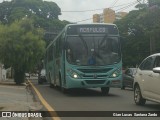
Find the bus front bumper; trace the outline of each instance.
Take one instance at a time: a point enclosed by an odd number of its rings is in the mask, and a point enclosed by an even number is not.
[[[116,78],[112,79],[114,78],[99,79],[75,79],[69,76],[66,76],[66,82],[64,83],[67,83],[63,86],[66,88],[90,88],[105,87],[116,87],[120,88],[122,84],[122,82],[121,77],[118,77],[115,79]]]

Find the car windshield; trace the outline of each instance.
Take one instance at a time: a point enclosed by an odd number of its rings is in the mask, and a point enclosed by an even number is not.
[[[120,61],[120,50],[119,41],[118,37],[110,37],[106,35],[104,36],[68,36],[67,39],[67,44],[66,53],[67,60],[70,64],[83,65],[103,65],[114,64]]]

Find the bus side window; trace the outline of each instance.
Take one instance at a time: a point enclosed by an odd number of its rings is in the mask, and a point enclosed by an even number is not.
[[[53,60],[53,45],[49,48],[48,53],[48,59],[47,57],[48,61],[49,62]]]

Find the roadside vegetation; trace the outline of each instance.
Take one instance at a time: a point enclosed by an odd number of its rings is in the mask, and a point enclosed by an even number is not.
[[[61,13],[61,10],[56,3],[40,0],[13,0],[9,1],[3,1],[0,5],[0,62],[3,63],[6,68],[12,67],[14,71],[14,79],[16,84],[20,84],[24,82],[25,72],[29,72],[34,70],[36,68],[40,70],[42,66],[41,61],[43,58],[45,52],[45,48],[50,42],[53,38],[55,34],[49,34],[55,32],[56,33],[62,29],[65,25],[69,23],[68,21],[60,21],[58,17]],[[132,66],[134,67],[140,63],[142,59],[149,55],[153,53],[160,52],[160,0],[148,0],[148,4],[141,4],[137,5],[138,10],[134,10],[130,12],[125,18],[115,22],[119,28],[120,34],[122,37],[122,43],[123,63],[124,67],[128,66]],[[46,33],[50,33],[47,35]]]
[[[61,28],[61,29],[69,22],[65,21],[61,21],[58,19],[58,15],[60,15],[61,11],[57,4],[53,2],[49,2],[41,0],[13,0],[11,1],[3,1],[0,5],[0,62],[4,64],[5,68],[7,68],[12,67],[14,74],[14,80],[16,84],[20,84],[24,82],[25,78],[25,73],[27,72],[34,71],[36,67],[36,69],[41,69],[42,65],[41,64],[41,60],[43,59],[45,50],[47,44],[49,44],[51,40],[53,40],[52,36],[47,36],[46,38],[46,31],[50,30],[50,28],[55,28],[54,30],[58,30],[56,28]]]
[[[129,13],[125,18],[115,22],[119,28],[120,34],[122,37],[122,47],[123,59],[123,63],[124,67],[128,66],[132,67],[136,67],[145,57],[150,55],[151,54],[160,52],[160,7],[160,0],[148,0],[148,4],[140,4],[136,6],[138,9],[139,10],[134,10],[130,12]]]

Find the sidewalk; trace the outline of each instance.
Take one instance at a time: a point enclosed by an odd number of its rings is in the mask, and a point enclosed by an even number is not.
[[[16,85],[13,80],[14,79],[8,79],[10,80],[0,81],[0,111],[27,111],[40,111],[38,110],[42,109],[42,105],[38,102],[33,99],[34,97],[30,89],[28,84],[24,83],[23,85]],[[0,118],[0,119],[7,120],[42,120],[42,118],[24,118],[16,117],[14,118]],[[1,112],[0,114],[2,114]]]

